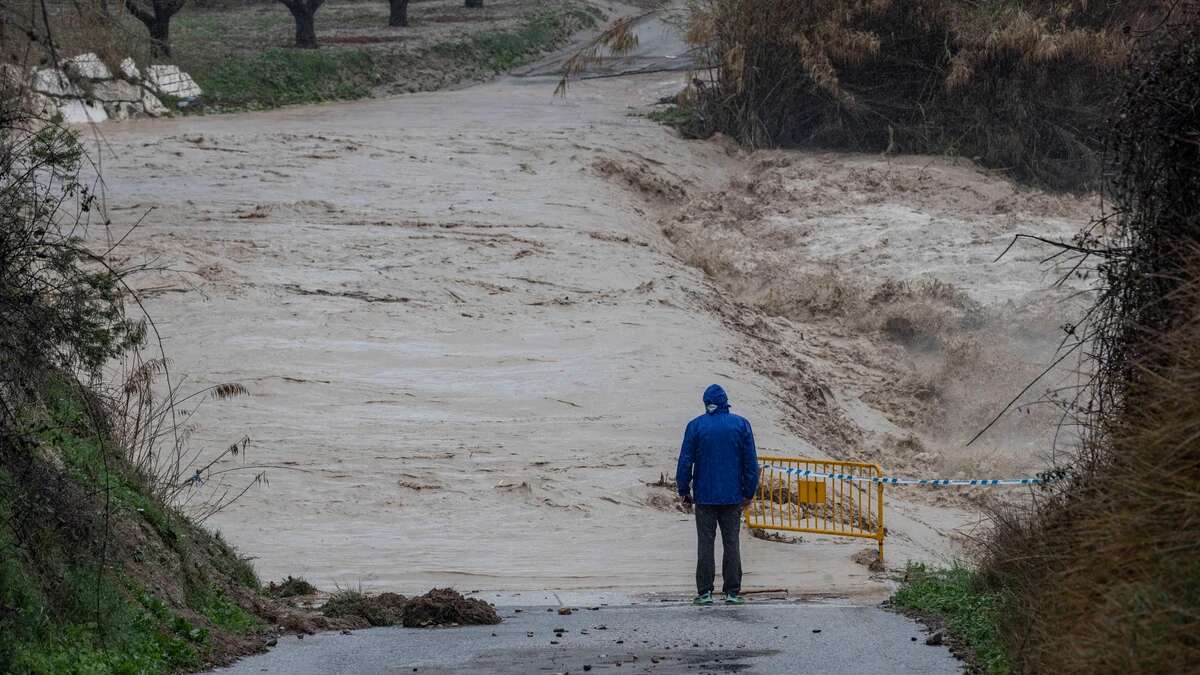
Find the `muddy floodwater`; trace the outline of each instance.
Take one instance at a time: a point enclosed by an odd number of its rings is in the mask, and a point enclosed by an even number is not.
[[[512,77],[460,90],[255,113],[105,125],[103,166],[114,233],[145,217],[123,255],[169,268],[137,279],[185,389],[236,381],[249,388],[249,397],[207,403],[196,412],[191,447],[212,453],[249,434],[248,452],[221,465],[270,465],[269,480],[208,521],[250,556],[265,579],[301,574],[317,585],[423,591],[434,585],[493,590],[556,589],[686,590],[691,586],[695,535],[691,517],[672,508],[669,490],[649,485],[673,471],[680,435],[708,383],[726,386],[735,411],[750,418],[762,449],[844,457],[849,442],[888,465],[887,438],[905,436],[904,422],[876,393],[892,385],[872,364],[908,358],[842,333],[768,315],[753,306],[755,288],[730,286],[696,266],[709,200],[732,199],[747,189],[734,179],[748,171],[787,172],[720,141],[687,142],[639,113],[680,87],[682,75],[669,72],[583,81],[556,99],[552,77]],[[1031,254],[978,279],[969,269],[992,259],[1024,222],[992,202],[1027,198],[974,168],[937,165],[934,193],[960,182],[970,217],[956,218],[954,201],[932,207],[909,191],[890,192],[863,225],[863,203],[843,194],[802,218],[808,242],[791,255],[896,278],[939,275],[996,306],[1050,284]],[[807,536],[800,545],[743,538],[746,586],[822,593],[879,594],[887,582],[851,560],[868,542]],[[896,490],[888,494],[888,564],[948,558],[980,519],[970,502],[914,496]],[[837,414],[797,408],[798,393],[772,372],[786,342],[821,384]],[[795,166],[854,183],[855,162],[916,173],[922,161],[784,153]],[[748,230],[736,242],[749,261],[781,254],[776,240]],[[1063,233],[1081,224],[1082,209],[1069,204],[1054,213]],[[1023,445],[1017,458],[993,467],[1027,471],[1038,463]],[[958,464],[906,457],[903,467],[933,471]],[[947,235],[917,242],[920,222]],[[253,472],[225,474],[236,490]],[[927,452],[953,460],[952,442]],[[783,332],[778,344],[759,340],[767,329]],[[885,263],[868,254],[899,246]]]

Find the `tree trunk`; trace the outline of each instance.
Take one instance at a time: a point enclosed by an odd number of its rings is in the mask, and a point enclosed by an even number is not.
[[[483,0],[465,0],[465,7],[472,8],[479,8],[483,7]]]
[[[304,6],[293,7],[289,4],[289,9],[293,15],[296,27],[295,44],[296,48],[316,49],[318,45],[315,30],[315,10]]]
[[[171,54],[171,49],[169,41],[169,29],[170,17],[156,17],[147,27],[149,31],[151,39],[151,52],[154,57],[169,57]]]
[[[409,25],[408,18],[408,8],[409,0],[389,0],[390,8],[389,26],[398,27],[404,27]]]

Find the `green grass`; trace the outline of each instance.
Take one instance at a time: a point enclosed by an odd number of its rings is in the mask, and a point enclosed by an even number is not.
[[[434,30],[428,23],[413,29],[410,42],[373,44],[326,44],[316,50],[293,49],[290,45],[292,25],[288,14],[272,6],[244,10],[183,12],[173,25],[174,62],[191,75],[203,89],[202,105],[188,112],[215,112],[274,108],[287,105],[367,98],[375,94],[433,90],[464,80],[483,79],[532,61],[545,51],[563,45],[572,33],[595,25],[600,18],[596,11],[574,2],[544,2],[517,19],[497,20],[495,27],[448,35],[443,43],[419,32]],[[336,32],[345,36],[359,30],[378,32],[386,21],[386,3],[369,4],[342,2],[323,9],[317,15],[318,37]],[[391,36],[408,38],[401,28]]]
[[[5,556],[0,563],[0,633],[0,672],[48,674],[103,674],[164,673],[202,666],[201,654],[208,648],[208,634],[170,611],[162,602],[137,590],[111,573],[98,575],[87,566],[77,567],[63,550],[42,551],[38,561],[41,571],[21,556]],[[0,494],[0,522],[8,522],[5,516],[11,507],[11,494]],[[12,542],[11,532],[0,526],[0,549],[6,549]],[[45,587],[51,577],[57,578],[49,592]]]
[[[274,48],[258,54],[231,57],[209,70],[191,70],[204,93],[204,105],[210,109],[265,109],[294,104],[363,98],[369,96],[373,88],[389,83],[392,79],[388,74],[406,65],[404,55],[380,53],[374,50],[314,51]]]
[[[53,383],[49,388],[51,395],[50,424],[39,436],[43,444],[57,449],[71,477],[80,485],[93,485],[99,488],[107,487],[114,502],[119,508],[125,508],[137,513],[154,527],[165,540],[174,544],[182,540],[179,525],[134,477],[106,466],[104,452],[113,457],[114,453],[89,425],[81,402],[65,383]]]
[[[670,105],[663,108],[656,109],[647,114],[648,118],[663,125],[681,128],[688,127],[695,119],[695,113],[690,109],[675,105]]]
[[[89,429],[82,404],[69,386],[53,382],[49,384],[46,416],[28,425],[38,430],[39,443],[58,460],[49,462],[41,473],[23,474],[25,463],[0,451],[0,581],[0,673],[71,674],[91,675],[167,673],[200,668],[211,646],[209,631],[188,621],[121,571],[117,545],[109,544],[107,566],[96,566],[94,533],[100,524],[95,513],[65,513],[69,509],[96,509],[81,493],[100,494],[106,485],[112,498],[113,519],[142,517],[180,557],[195,529],[151,497],[113,454],[106,471],[104,451],[113,451]],[[242,634],[262,624],[214,587],[206,585],[189,597],[197,611],[223,630]],[[215,539],[208,556],[217,568],[247,586],[258,587],[252,567],[224,543]],[[46,484],[55,474],[66,478],[64,485]],[[60,523],[64,516],[78,521]],[[42,512],[52,517],[29,516]],[[21,537],[13,529],[19,522]]]
[[[244,587],[258,591],[262,590],[262,584],[250,559],[240,556],[234,548],[224,541],[219,531],[213,530],[211,536],[216,548],[212,556],[212,562],[217,569]]]
[[[942,620],[947,631],[955,638],[962,641],[974,654],[974,663],[980,670],[991,675],[1006,675],[1012,671],[998,628],[999,613],[1003,605],[1003,595],[984,589],[973,570],[958,566],[946,569],[929,569],[922,564],[910,563],[906,569],[901,587],[890,600],[897,607]]]
[[[188,605],[207,618],[212,624],[230,632],[242,634],[255,630],[262,627],[262,622],[228,598],[221,590],[213,586],[203,586],[194,590],[189,594]]]
[[[463,40],[433,47],[432,52],[464,63],[478,66],[496,73],[502,72],[530,62],[544,51],[561,43],[572,28],[576,30],[594,25],[597,19],[596,14],[582,9],[568,6],[563,10],[538,12],[527,17],[517,30],[485,32],[469,36]]]

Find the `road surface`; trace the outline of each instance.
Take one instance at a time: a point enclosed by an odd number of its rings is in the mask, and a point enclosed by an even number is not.
[[[485,673],[524,675],[535,673],[654,673],[658,674],[739,673],[821,673],[825,675],[862,675],[884,673],[952,674],[962,672],[961,663],[943,646],[929,646],[919,624],[874,606],[827,602],[782,602],[698,608],[680,603],[578,609],[566,617],[547,607],[502,608],[503,623],[497,626],[432,629],[379,628],[344,634],[330,633],[304,637],[286,636],[274,650],[242,661],[217,673],[243,675],[321,675],[352,673],[359,675]]]

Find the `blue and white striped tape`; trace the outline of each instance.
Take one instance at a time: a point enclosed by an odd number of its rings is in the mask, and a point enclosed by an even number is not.
[[[1019,485],[1038,485],[1048,483],[1046,479],[1036,478],[1004,479],[918,479],[872,476],[858,476],[850,474],[828,473],[790,467],[784,467],[763,463],[761,467],[768,470],[777,471],[800,477],[831,479],[891,485],[954,486],[996,486]]]

